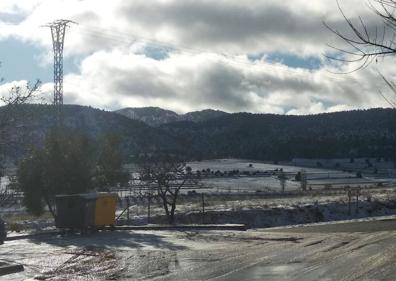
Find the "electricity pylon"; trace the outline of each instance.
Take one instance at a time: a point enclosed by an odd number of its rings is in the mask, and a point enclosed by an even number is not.
[[[51,31],[53,47],[54,57],[54,88],[53,99],[54,97],[53,103],[57,109],[57,117],[59,121],[61,119],[63,100],[63,57],[64,41],[65,37],[66,29],[70,24],[75,22],[68,20],[60,19],[46,25],[48,27],[50,27]]]

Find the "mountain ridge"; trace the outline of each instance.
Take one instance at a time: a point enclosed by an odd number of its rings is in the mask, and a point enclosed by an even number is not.
[[[184,114],[179,114],[173,111],[165,109],[158,107],[127,107],[114,111],[114,112],[124,116],[133,120],[138,120],[142,121],[151,126],[157,127],[163,124],[175,122],[184,121],[200,122],[230,114],[223,111],[210,109],[204,109],[204,110],[188,112]]]

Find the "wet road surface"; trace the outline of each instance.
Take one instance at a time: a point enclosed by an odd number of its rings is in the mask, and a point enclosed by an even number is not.
[[[345,221],[334,223],[322,223],[287,227],[281,227],[277,228],[267,229],[267,231],[291,232],[298,233],[321,232],[325,233],[336,232],[343,232],[348,233],[363,232],[367,233],[383,231],[396,231],[396,219],[393,215],[392,218],[375,219],[368,221],[364,220],[358,221]]]
[[[323,225],[314,230],[305,227],[270,230],[253,230],[245,232],[221,231],[129,231],[100,233],[90,236],[51,236],[9,241],[0,247],[0,260],[16,261],[24,265],[25,272],[0,277],[1,280],[157,280],[283,280],[325,281],[336,280],[395,280],[396,272],[394,265],[396,258],[396,231],[387,229],[394,229],[394,221],[382,222],[345,224],[341,226]],[[367,232],[352,232],[364,228]],[[333,231],[336,229],[349,231]],[[373,231],[377,229],[388,231]]]

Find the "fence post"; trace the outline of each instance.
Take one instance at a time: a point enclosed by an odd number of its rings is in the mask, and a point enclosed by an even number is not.
[[[202,207],[202,224],[205,224],[205,204],[204,197],[204,193],[201,193]]]
[[[147,218],[147,224],[150,224],[151,206],[151,194],[149,190],[148,195],[148,203]]]
[[[128,197],[130,196],[126,197],[127,205],[127,222],[129,225],[130,217],[129,209],[130,207],[130,197]]]
[[[350,217],[351,213],[351,199],[352,195],[350,190],[348,190],[348,214]]]

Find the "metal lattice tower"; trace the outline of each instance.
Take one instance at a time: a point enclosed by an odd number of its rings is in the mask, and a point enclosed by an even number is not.
[[[53,104],[58,107],[59,113],[63,104],[63,55],[64,43],[66,28],[69,24],[74,22],[70,20],[57,20],[45,26],[50,27],[51,31],[53,45],[54,57],[54,97]]]

